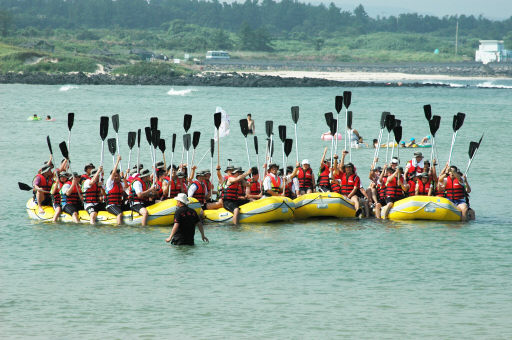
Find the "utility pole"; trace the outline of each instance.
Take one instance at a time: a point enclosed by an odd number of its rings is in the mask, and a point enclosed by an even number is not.
[[[458,18],[456,24],[456,28],[455,45],[455,55],[459,54],[458,53],[458,35],[459,23]]]

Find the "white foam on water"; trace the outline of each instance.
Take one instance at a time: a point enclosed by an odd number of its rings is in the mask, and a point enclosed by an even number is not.
[[[63,85],[65,86],[61,86],[59,89],[60,92],[64,92],[74,89],[78,89],[78,86],[72,85]]]
[[[512,85],[503,85],[495,84],[491,81],[487,81],[487,82],[480,83],[476,85],[477,87],[482,88],[493,88],[508,89],[512,89]]]
[[[189,94],[192,92],[198,91],[196,89],[192,89],[176,90],[173,88],[171,88],[167,93],[168,95],[177,96],[184,96]]]

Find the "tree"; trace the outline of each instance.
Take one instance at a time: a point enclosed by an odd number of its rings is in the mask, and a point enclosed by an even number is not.
[[[11,13],[7,11],[1,10],[0,11],[0,29],[2,36],[7,36],[7,35],[12,24],[13,20]]]

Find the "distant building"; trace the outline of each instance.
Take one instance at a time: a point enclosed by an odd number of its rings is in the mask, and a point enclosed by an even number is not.
[[[133,54],[138,56],[141,59],[147,61],[151,61],[152,58],[154,58],[154,53],[146,50],[140,49],[133,49],[129,51],[129,54]]]
[[[503,40],[479,40],[480,44],[478,49],[475,54],[475,61],[485,64],[492,62],[507,62],[512,61],[512,51],[507,50],[504,48],[504,44]]]

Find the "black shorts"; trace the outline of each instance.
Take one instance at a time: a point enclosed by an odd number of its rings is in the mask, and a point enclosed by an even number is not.
[[[331,188],[326,186],[318,186],[319,191],[322,192],[330,192],[331,190]]]
[[[60,202],[59,204],[55,204],[54,202],[53,206],[54,210],[57,210],[57,208],[62,208]]]
[[[123,213],[123,211],[120,206],[116,205],[111,205],[106,208],[107,212],[108,212],[116,216]]]
[[[131,206],[131,210],[136,211],[134,212],[140,213],[140,210],[143,208],[145,208],[145,205],[142,203],[137,203]]]
[[[378,203],[382,204],[381,205],[381,206],[385,206],[386,204],[386,200],[384,199],[378,199]]]
[[[102,210],[100,205],[99,204],[95,204],[97,205],[90,206],[85,210],[87,211],[89,215],[93,213],[94,212],[100,212],[98,211]]]
[[[44,194],[45,198],[44,199],[41,203],[41,206],[52,206],[52,202],[51,195],[49,194]],[[34,203],[38,204],[35,193],[33,198],[34,202]]]
[[[239,208],[240,204],[239,205],[239,201],[231,200],[224,200],[223,203],[223,207],[227,210],[233,213],[236,208]]]
[[[386,197],[386,201],[385,202],[386,204],[393,203],[397,201],[402,199],[402,197],[393,197],[395,198],[390,197]]]
[[[63,212],[64,212],[70,215],[73,215],[74,213],[78,213],[78,209],[76,205],[72,204],[66,204],[63,208]]]

